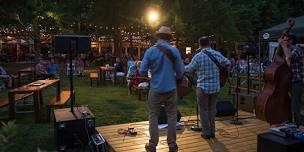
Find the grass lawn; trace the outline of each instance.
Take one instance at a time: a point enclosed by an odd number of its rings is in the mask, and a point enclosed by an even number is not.
[[[133,122],[148,120],[146,101],[138,101],[137,95],[127,96],[127,86],[113,86],[111,85],[95,87],[97,86],[90,87],[89,79],[85,77],[75,77],[74,82],[75,82],[76,98],[76,104],[83,105],[88,105],[88,106],[95,116],[96,120],[96,126],[99,126]],[[13,152],[30,152],[37,151],[38,148],[49,151],[55,151],[53,123],[40,123],[38,124],[34,123],[34,114],[17,114],[16,125],[17,123],[17,136],[14,141],[15,145],[9,150]],[[193,92],[192,94],[178,101],[178,108],[181,112],[183,116],[195,114],[195,96]],[[49,88],[43,92],[44,103],[47,103],[50,98],[55,95],[55,89]],[[61,82],[62,90],[69,88],[69,84],[68,77],[64,76],[61,76]],[[0,111],[0,120],[6,120],[7,116],[7,108],[2,108]],[[219,99],[231,99],[225,87],[221,93]],[[0,94],[0,98],[7,98],[7,92],[3,90]],[[43,107],[41,114],[45,119],[45,108]],[[16,67],[11,65],[9,66]]]

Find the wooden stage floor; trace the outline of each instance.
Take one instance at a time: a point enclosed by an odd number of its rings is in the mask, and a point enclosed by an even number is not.
[[[265,122],[261,121],[257,119],[248,119],[242,120],[243,124],[237,126],[230,124],[231,118],[217,119],[216,124],[216,138],[208,140],[202,139],[199,132],[190,131],[190,127],[195,123],[195,117],[193,116],[189,117],[183,117],[182,120],[184,122],[184,126],[177,133],[177,143],[179,147],[179,152],[255,152],[257,147],[257,134],[265,132],[269,129],[270,125]],[[140,122],[107,126],[97,127],[97,129],[101,135],[105,138],[108,143],[108,147],[113,151],[118,152],[145,152],[145,143],[147,143],[149,138],[148,127],[148,121],[143,121],[145,122]],[[166,141],[166,129],[162,129],[160,132],[160,141],[157,147],[157,152],[168,152],[168,147]],[[126,129],[129,127],[133,127],[137,130],[138,134],[137,136],[125,136],[118,133],[118,129]],[[244,114],[242,111],[240,115]]]

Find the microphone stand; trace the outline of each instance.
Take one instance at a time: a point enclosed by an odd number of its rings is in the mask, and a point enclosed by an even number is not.
[[[73,59],[73,53],[76,49],[76,45],[77,45],[75,40],[71,40],[70,45],[71,45],[71,49],[69,53],[69,66],[70,70],[69,72],[70,88],[70,92],[71,100],[70,102],[71,106],[70,108],[72,113],[74,114],[74,110],[75,98],[74,86],[73,79],[73,75],[74,73],[72,64],[73,62],[72,63]]]
[[[199,106],[197,102],[196,103],[196,114],[197,118],[196,121],[196,125],[195,126],[191,126],[191,130],[194,131],[198,131],[196,132],[202,131],[202,129],[199,125],[199,110],[198,106]]]
[[[199,125],[200,122],[198,121],[200,120],[199,117],[199,109],[198,105],[199,107],[198,102],[196,102],[196,125],[192,126],[191,125],[191,130],[194,131],[198,131],[196,132],[201,131],[202,131],[202,129]],[[195,84],[193,79],[191,82],[192,85]]]
[[[235,91],[234,99],[233,101],[236,107],[236,115],[233,120],[232,119],[230,123],[236,125],[242,125],[242,123],[239,119],[239,115],[238,111],[239,107],[238,108],[239,104],[239,94],[240,90],[239,86],[240,88],[239,84],[240,86],[239,77],[239,73],[240,69],[239,68],[239,64],[237,64],[237,79]],[[235,100],[236,97],[236,103],[234,102]]]

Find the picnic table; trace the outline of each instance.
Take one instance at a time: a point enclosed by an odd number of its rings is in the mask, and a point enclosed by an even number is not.
[[[38,80],[34,82],[30,83],[14,89],[9,90],[8,94],[9,100],[9,118],[11,119],[15,119],[16,114],[15,107],[15,101],[16,103],[15,96],[16,94],[33,93],[34,99],[34,108],[35,118],[35,122],[39,122],[40,120],[40,113],[39,115],[40,109],[40,104],[44,102],[43,101],[42,91],[47,88],[52,86],[56,86],[57,88],[56,97],[59,98],[60,98],[60,80],[58,79],[54,79],[56,80]]]
[[[106,80],[106,73],[108,72],[113,74],[113,85],[115,84],[116,80],[116,76],[115,67],[109,66],[101,66],[99,67],[100,77],[100,81],[104,84]]]

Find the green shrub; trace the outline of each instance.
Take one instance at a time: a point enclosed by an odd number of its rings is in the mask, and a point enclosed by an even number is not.
[[[1,125],[2,123],[0,130],[0,152],[3,152],[8,151],[9,148],[14,145],[14,141],[13,143],[15,136],[16,138],[16,126],[14,122],[12,121],[7,123],[1,122]]]

